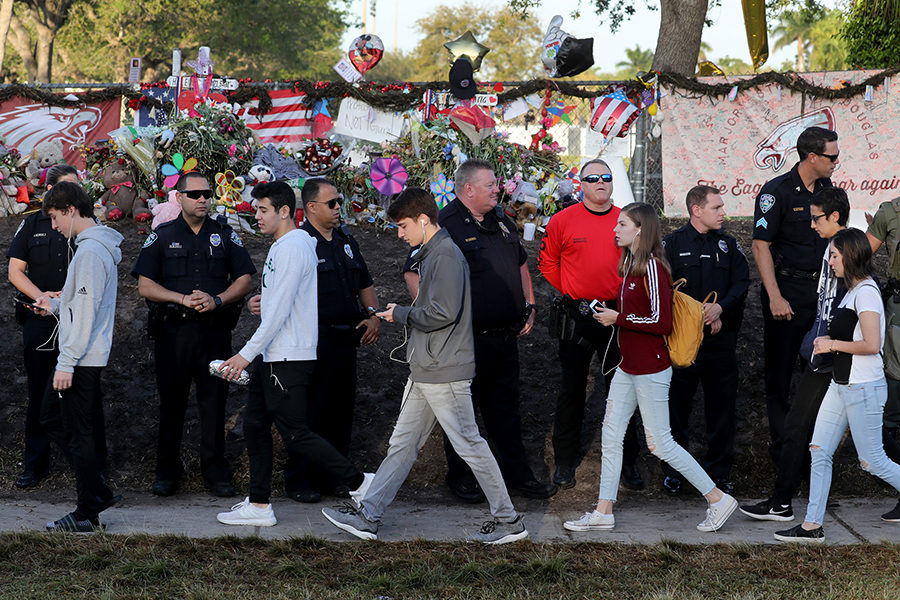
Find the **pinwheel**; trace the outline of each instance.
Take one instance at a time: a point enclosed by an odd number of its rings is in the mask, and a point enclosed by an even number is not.
[[[176,185],[180,176],[188,172],[193,172],[199,162],[194,157],[190,158],[186,161],[181,153],[175,153],[172,158],[172,164],[164,164],[162,167],[162,173],[165,178],[163,183],[165,187],[172,188]]]
[[[242,179],[236,177],[233,171],[227,170],[223,173],[217,173],[215,177],[216,189],[216,194],[221,203],[225,203],[231,205],[235,205],[241,202],[241,192],[244,187],[244,183]]]
[[[566,106],[561,100],[557,100],[553,105],[547,108],[548,113],[552,116],[552,126],[558,124],[561,120],[571,125],[572,123],[569,112],[570,114],[576,107],[573,105]]]
[[[443,208],[455,198],[454,190],[455,184],[453,180],[447,178],[444,173],[440,173],[430,186],[431,191],[434,196],[439,209]]]
[[[378,158],[373,163],[370,170],[370,178],[373,185],[382,195],[393,195],[401,192],[404,188],[408,178],[407,172],[399,160],[395,158]]]

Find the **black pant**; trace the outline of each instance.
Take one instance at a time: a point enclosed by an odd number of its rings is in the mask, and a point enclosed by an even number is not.
[[[809,446],[820,406],[832,379],[831,373],[817,373],[807,368],[799,382],[790,407],[785,416],[782,442],[780,455],[776,463],[776,478],[772,501],[778,504],[790,504],[804,477],[809,475],[810,453]]]
[[[471,385],[472,401],[475,408],[480,410],[490,445],[506,483],[515,486],[535,479],[527,459],[522,437],[519,403],[519,377],[520,373],[517,338],[515,333],[504,335],[489,335],[476,333],[474,337],[474,348],[476,373]],[[458,456],[448,438],[444,434],[444,447],[448,465],[447,480],[452,483],[466,479],[475,480],[473,473],[467,464]]]
[[[670,386],[669,401],[670,427],[674,440],[684,448],[688,448],[689,437],[689,422],[697,386],[702,384],[704,400],[705,428],[707,447],[704,468],[713,480],[728,479],[733,461],[736,414],[735,410],[738,380],[738,371],[736,355],[737,331],[725,331],[714,335],[706,335],[694,364],[688,367],[674,369]],[[679,476],[678,472],[664,461],[661,468],[667,476]]]
[[[35,315],[26,317],[23,328],[24,364],[27,377],[28,400],[25,422],[25,436],[24,471],[41,476],[49,471],[50,446],[51,440],[41,424],[41,410],[48,383],[52,378],[58,358],[58,347],[54,332],[57,322],[51,317],[40,317]],[[96,454],[101,471],[105,463],[107,452],[102,403],[96,402],[92,408],[93,426]]]
[[[231,470],[224,456],[224,429],[225,407],[228,391],[228,382],[209,374],[209,362],[217,359],[224,360],[231,356],[231,331],[225,327],[217,326],[212,319],[166,321],[156,334],[155,349],[156,376],[160,400],[160,413],[156,476],[158,480],[175,481],[181,477],[183,470],[180,454],[186,409],[192,380],[195,384],[201,431],[200,454],[201,470],[205,480],[212,482],[231,481]]]
[[[604,327],[590,317],[577,318],[573,339],[559,341],[559,355],[562,374],[561,389],[557,401],[553,435],[553,443],[556,466],[575,467],[580,457],[582,430],[586,397],[587,380],[593,356],[595,352],[601,360],[601,368],[607,392],[620,357],[614,327]],[[634,412],[625,435],[623,451],[623,465],[634,465],[640,449],[636,420],[638,410]]]
[[[309,429],[326,440],[345,457],[349,457],[357,380],[357,351],[359,336],[357,330],[343,331],[322,328],[319,333],[316,362],[310,380],[308,395],[307,422]],[[332,491],[316,468],[315,463],[288,451],[288,459],[284,469],[285,490],[288,494],[304,490]]]
[[[767,411],[770,433],[770,456],[775,464],[779,460],[784,432],[784,420],[790,406],[790,385],[803,337],[814,323],[816,310],[817,284],[814,280],[790,277],[778,277],[777,280],[781,294],[790,304],[793,311],[791,320],[775,320],[772,316],[767,292],[761,286],[761,300],[764,322],[765,378],[765,388]]]
[[[77,520],[96,519],[102,506],[113,497],[113,493],[106,485],[101,473],[96,451],[94,425],[96,405],[103,401],[100,380],[102,367],[74,367],[72,387],[59,393],[53,389],[52,378],[46,385],[41,414],[41,422],[48,436],[65,451],[70,458],[75,472],[77,491],[77,505],[74,515]]]
[[[248,394],[244,428],[250,467],[250,502],[269,503],[272,475],[273,449],[271,430],[273,423],[280,433],[288,451],[314,463],[316,467],[327,479],[331,486],[345,485],[351,489],[357,489],[363,480],[362,474],[326,440],[311,431],[307,422],[307,397],[310,380],[316,361],[291,361],[264,363],[259,356],[254,362]]]

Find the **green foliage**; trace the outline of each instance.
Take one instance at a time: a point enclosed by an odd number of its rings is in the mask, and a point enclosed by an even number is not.
[[[840,36],[846,44],[847,59],[850,64],[863,68],[884,68],[900,62],[900,19],[896,18],[899,2],[858,1],[853,5],[845,16],[844,24],[840,31]]]
[[[621,69],[619,75],[624,78],[631,79],[640,71],[646,72],[650,70],[653,62],[654,52],[650,49],[642,49],[639,44],[634,47],[626,49],[625,52],[627,60],[618,62],[616,67]]]
[[[838,37],[844,17],[838,9],[827,10],[812,2],[798,9],[780,11],[776,24],[772,30],[774,41],[773,48],[776,50],[796,44],[797,50],[797,61],[794,67],[797,71],[816,70],[840,70],[848,67],[846,47]]]

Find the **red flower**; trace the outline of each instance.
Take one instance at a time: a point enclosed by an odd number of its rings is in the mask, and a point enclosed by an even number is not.
[[[130,99],[128,103],[128,107],[132,110],[138,110],[140,106],[140,100],[138,99]]]

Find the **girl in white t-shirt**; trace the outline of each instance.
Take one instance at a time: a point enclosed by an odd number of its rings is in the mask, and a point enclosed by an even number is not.
[[[831,483],[833,455],[849,424],[862,468],[900,489],[900,466],[887,458],[882,445],[882,430],[883,409],[888,395],[881,354],[885,330],[885,319],[880,291],[872,278],[871,247],[866,235],[858,229],[845,229],[832,238],[829,263],[836,277],[842,278],[848,291],[833,313],[828,336],[817,337],[813,345],[817,354],[831,352],[835,354],[832,381],[819,410],[810,447],[811,457],[810,496],[805,521],[796,527],[775,533],[775,539],[791,542],[822,542],[825,538],[822,525]]]

